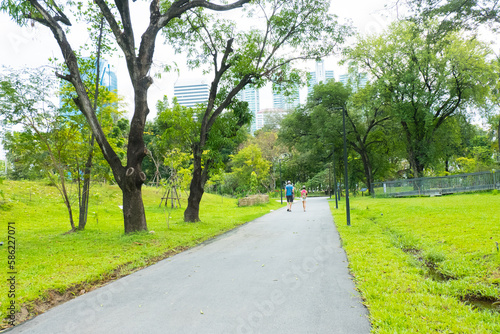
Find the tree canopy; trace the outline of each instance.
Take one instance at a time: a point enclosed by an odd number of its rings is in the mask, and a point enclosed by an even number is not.
[[[468,107],[484,103],[497,76],[494,65],[490,60],[492,52],[488,46],[475,38],[451,30],[445,35],[438,33],[438,24],[434,21],[425,21],[420,23],[401,21],[391,25],[386,33],[361,39],[349,53],[349,58],[371,74],[380,92],[383,92],[385,101],[390,107],[392,115],[398,119],[405,137],[407,155],[414,177],[420,176],[425,167],[430,163],[429,148],[435,145],[435,133],[443,125],[447,118],[457,113],[466,111]]]

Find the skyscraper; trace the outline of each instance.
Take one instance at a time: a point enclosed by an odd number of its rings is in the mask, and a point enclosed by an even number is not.
[[[292,109],[300,105],[300,97],[299,90],[295,89],[290,96],[285,96],[283,93],[274,91],[273,94],[273,108],[277,109],[288,110]]]
[[[351,85],[355,91],[359,88],[363,88],[366,85],[368,81],[368,77],[367,73],[361,73],[353,74],[355,73],[351,73],[347,74],[343,74],[339,76],[339,81],[345,85]]]
[[[325,71],[325,82],[327,82],[329,80],[334,79],[334,71],[332,70],[327,70],[329,71]]]
[[[244,101],[248,102],[249,109],[253,115],[251,126],[251,132],[252,134],[258,129],[262,128],[264,122],[262,113],[259,113],[260,109],[260,98],[258,89],[253,88],[247,86],[242,90],[238,93],[237,97],[240,101]]]
[[[365,87],[367,83],[369,78],[367,72],[361,72],[358,66],[353,62],[349,62],[348,67],[348,73],[339,76],[339,81],[346,85],[350,85],[355,92],[357,89]]]
[[[308,96],[312,91],[314,86],[320,83],[320,82],[325,83],[329,80],[334,78],[334,71],[332,70],[325,70],[324,62],[325,61],[321,60],[316,62],[316,68],[315,72],[309,72],[310,78],[308,82]]]
[[[339,82],[344,83],[342,84],[347,85],[349,81],[349,74],[343,74],[339,76]]]
[[[189,107],[195,107],[196,105],[205,103],[208,101],[209,93],[209,85],[204,81],[206,80],[183,80],[179,82],[174,85],[174,95],[177,99],[178,103],[182,106]]]
[[[117,76],[113,68],[107,61],[101,60],[100,63],[100,85],[106,87],[109,91],[117,93],[118,91],[117,80]]]
[[[113,66],[105,60],[101,59],[99,62],[99,73],[100,71],[99,80],[99,87],[105,87],[108,91],[113,92],[116,94],[118,93],[118,87],[117,76]],[[73,110],[66,110],[63,114],[69,115],[73,115],[79,111]],[[62,94],[59,98],[60,108],[66,103],[62,101],[64,100]],[[60,86],[61,90],[66,85],[70,85],[66,82],[61,79]],[[82,80],[89,80],[87,74],[83,72],[82,76]],[[96,74],[97,66],[92,69],[92,74]],[[85,61],[90,62],[92,61],[91,58],[85,58]],[[95,83],[94,78],[92,83]],[[95,61],[95,66],[97,63]]]

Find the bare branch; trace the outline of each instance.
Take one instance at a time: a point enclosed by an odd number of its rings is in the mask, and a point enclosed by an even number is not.
[[[200,7],[208,9],[215,11],[227,11],[241,7],[245,4],[250,2],[250,0],[239,0],[231,4],[225,5],[220,5],[216,4],[203,0],[178,0],[173,3],[167,11],[158,21],[158,28],[160,29],[168,24],[172,19],[180,17],[184,13],[189,10],[195,8]]]

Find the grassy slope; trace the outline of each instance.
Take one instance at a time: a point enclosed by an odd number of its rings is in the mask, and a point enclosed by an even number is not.
[[[358,288],[361,292],[369,309],[374,333],[428,333],[432,332],[449,333],[500,333],[500,312],[475,308],[465,300],[476,298],[492,301],[500,300],[500,254],[495,247],[495,241],[500,242],[500,196],[489,194],[470,194],[428,198],[391,199],[355,198],[351,199],[351,227],[346,226],[344,201],[336,211],[334,203],[330,203],[350,264]]]
[[[46,186],[41,183],[29,182],[13,182],[5,181],[2,187],[7,198],[13,201],[9,210],[0,211],[0,241],[7,241],[7,222],[15,222],[17,284],[16,291],[16,301],[17,305],[30,303],[38,299],[48,299],[50,289],[63,293],[67,288],[80,283],[94,283],[128,273],[135,269],[151,263],[170,252],[176,252],[204,241],[280,207],[280,203],[273,201],[266,205],[239,208],[235,199],[231,199],[205,194],[201,204],[200,215],[202,223],[183,223],[183,213],[186,206],[186,195],[182,194],[182,209],[172,209],[158,208],[162,193],[153,188],[145,188],[143,194],[149,230],[156,233],[139,233],[125,236],[121,208],[121,192],[114,186],[94,187],[87,227],[83,232],[65,234],[70,228],[67,212],[55,187]],[[6,282],[7,247],[3,246],[0,250],[0,257],[4,268],[0,273],[0,281]],[[4,318],[5,306],[9,300],[3,282],[0,297],[1,320]],[[167,229],[167,213],[170,213],[169,224],[171,228]],[[75,220],[78,212],[74,212]]]

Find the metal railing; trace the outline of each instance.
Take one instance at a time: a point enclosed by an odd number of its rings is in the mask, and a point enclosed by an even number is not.
[[[488,172],[484,172],[437,177],[433,177],[409,179],[373,183],[374,197],[394,197],[417,196],[437,196],[456,193],[482,191],[496,189],[500,189],[500,171],[493,170]]]

